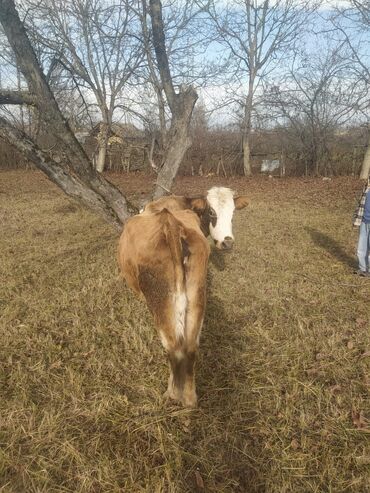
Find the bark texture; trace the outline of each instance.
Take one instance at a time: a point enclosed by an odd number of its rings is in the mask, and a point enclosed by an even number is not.
[[[96,169],[100,174],[104,171],[106,160],[108,145],[110,131],[111,127],[111,123],[102,123],[100,131],[98,137],[98,150],[96,158]]]

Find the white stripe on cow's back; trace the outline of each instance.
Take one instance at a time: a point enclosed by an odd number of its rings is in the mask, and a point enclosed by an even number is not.
[[[174,295],[174,308],[175,328],[176,340],[185,339],[185,322],[187,303],[187,299],[185,291],[177,291]]]

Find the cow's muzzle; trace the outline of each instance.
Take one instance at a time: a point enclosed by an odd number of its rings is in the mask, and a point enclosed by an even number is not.
[[[225,237],[223,241],[222,242],[218,241],[215,242],[216,246],[217,249],[225,251],[229,251],[232,250],[234,243],[234,239],[231,237]]]

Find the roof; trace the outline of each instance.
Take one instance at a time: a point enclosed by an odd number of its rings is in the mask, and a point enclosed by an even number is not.
[[[111,136],[116,136],[122,139],[142,139],[144,136],[144,132],[139,129],[132,124],[128,123],[113,123],[111,127]],[[100,127],[104,123],[100,122],[94,126],[90,133],[91,136],[97,136],[100,131]]]

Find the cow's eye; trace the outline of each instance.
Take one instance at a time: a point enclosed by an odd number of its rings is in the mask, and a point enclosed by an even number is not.
[[[209,214],[211,218],[217,218],[217,215],[214,209],[212,208],[210,208]]]

